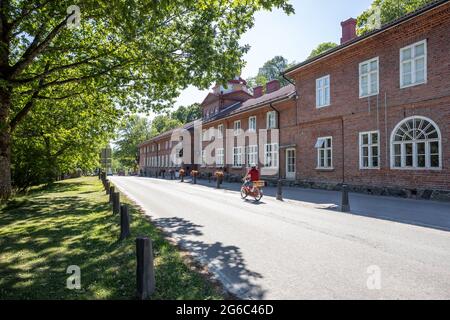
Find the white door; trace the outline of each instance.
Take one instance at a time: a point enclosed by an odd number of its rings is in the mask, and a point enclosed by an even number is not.
[[[286,149],[286,178],[289,179],[295,179],[296,174],[296,154],[295,149]]]

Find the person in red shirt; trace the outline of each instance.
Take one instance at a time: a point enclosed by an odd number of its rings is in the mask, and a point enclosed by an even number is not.
[[[246,177],[244,178],[246,179],[245,186],[249,188],[252,187],[251,189],[253,190],[253,182],[260,180],[260,175],[258,169],[257,169],[255,164],[252,164],[251,168],[247,173]]]

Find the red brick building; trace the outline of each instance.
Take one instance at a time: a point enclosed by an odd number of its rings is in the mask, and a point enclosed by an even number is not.
[[[203,102],[203,130],[201,148],[195,148],[195,139],[191,140],[189,149],[200,172],[209,173],[222,166],[230,176],[239,177],[244,174],[247,166],[255,162],[262,168],[277,168],[265,172],[265,179],[284,179],[288,184],[311,187],[339,189],[341,184],[347,184],[354,190],[370,193],[439,199],[448,199],[450,192],[450,140],[450,1],[437,1],[363,36],[356,37],[354,18],[342,23],[343,34],[340,46],[299,64],[285,71],[284,75],[296,83],[279,89],[278,81],[269,82],[264,93],[262,87],[254,88],[251,94],[241,78],[230,81],[226,87],[216,86]],[[155,138],[141,146],[141,168],[147,168],[142,152],[151,144],[165,143],[170,133]],[[259,133],[252,142],[248,128]],[[212,143],[218,143],[210,151],[207,147]],[[266,129],[268,134],[267,140],[263,137]],[[269,136],[276,130],[278,135]]]

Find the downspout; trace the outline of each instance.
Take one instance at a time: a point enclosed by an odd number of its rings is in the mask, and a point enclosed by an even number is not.
[[[345,151],[344,134],[344,120],[342,115],[341,117],[341,131],[342,149],[342,184],[345,184],[345,167],[344,169],[345,163]]]
[[[279,167],[278,170],[278,177],[279,181],[281,179],[281,175],[280,156],[280,146],[281,136],[280,119],[280,112],[275,107],[274,109],[273,103],[269,103],[270,108],[274,110],[276,113],[277,123],[277,127],[279,131],[279,135],[278,140],[279,138],[278,151],[279,151],[278,154],[279,157],[278,162]]]

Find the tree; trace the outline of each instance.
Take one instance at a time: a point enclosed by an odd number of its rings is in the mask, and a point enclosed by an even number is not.
[[[224,82],[239,72],[243,65],[242,57],[249,47],[239,45],[239,39],[253,24],[253,15],[258,10],[264,9],[281,8],[288,14],[293,12],[293,7],[284,0],[234,1],[160,0],[121,1],[112,0],[77,0],[82,20],[72,0],[37,0],[33,1],[17,0],[0,0],[0,199],[8,198],[11,191],[10,163],[11,159],[11,135],[40,99],[64,100],[92,91],[105,93],[125,108],[132,110],[143,109],[161,110],[172,103],[181,90],[192,84],[202,89],[207,87],[214,81]]]
[[[323,53],[337,46],[339,46],[335,43],[331,42],[326,42],[319,44],[310,54],[308,58],[309,59],[310,59]]]
[[[435,1],[433,0],[375,0],[371,5],[371,7],[362,13],[357,19],[357,31],[358,35],[362,35],[373,30],[378,25],[383,25],[413,11],[426,4]],[[379,23],[376,22],[377,17],[379,17]]]
[[[150,125],[150,121],[145,117],[140,117],[136,115],[130,115],[125,117],[117,133],[119,139],[115,141],[115,145],[113,159],[116,160],[121,167],[134,170],[136,165],[136,156],[138,152],[138,145],[144,141],[149,139],[151,134]]]
[[[184,124],[180,121],[176,119],[171,118],[170,115],[157,115],[153,120],[151,124],[151,137],[154,137],[169,130],[174,129],[183,125]]]
[[[173,119],[177,120],[183,124],[186,124],[202,117],[202,110],[200,104],[196,103],[186,107],[181,105],[178,109],[171,113],[170,117]]]
[[[295,64],[295,62],[289,63],[287,59],[281,56],[275,56],[275,57],[265,62],[263,66],[259,70],[257,76],[248,79],[246,84],[250,87],[253,87],[261,85],[264,86],[268,82],[274,80],[279,80],[281,85],[281,86],[285,86],[290,83],[282,76],[282,72],[287,68]]]
[[[13,186],[20,191],[26,190],[29,186],[45,183],[53,183],[61,174],[73,172],[78,169],[88,171],[98,167],[98,156],[100,149],[112,136],[114,128],[121,111],[113,107],[113,103],[106,97],[97,100],[87,99],[83,96],[72,100],[67,100],[49,103],[48,101],[38,101],[32,112],[27,116],[27,120],[18,124],[12,139],[12,170]]]

